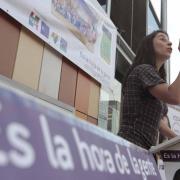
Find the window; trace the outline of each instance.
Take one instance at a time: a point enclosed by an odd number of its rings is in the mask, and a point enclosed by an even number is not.
[[[160,29],[160,23],[155,12],[151,3],[149,3],[147,15],[148,15],[147,22],[147,34],[150,34],[152,31]]]
[[[101,5],[105,12],[107,12],[107,1],[109,0],[98,0],[99,4]]]
[[[121,93],[121,83],[114,79],[112,86],[113,86],[112,91],[107,89],[101,88],[100,95],[99,111],[98,120],[98,126],[108,130],[109,131],[113,132],[116,135],[119,129],[120,111]]]
[[[115,77],[118,81],[122,83],[123,81],[124,75],[125,77],[126,72],[129,68],[130,65],[126,59],[121,52],[117,49],[116,52],[116,66],[115,73]]]
[[[161,0],[150,0],[152,5],[154,9],[156,14],[157,14],[158,19],[160,22],[161,14]]]

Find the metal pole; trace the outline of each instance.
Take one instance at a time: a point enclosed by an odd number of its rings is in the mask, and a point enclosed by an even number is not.
[[[167,0],[161,0],[161,19],[162,29],[166,31],[167,31]]]
[[[161,22],[162,28],[163,30],[167,31],[167,0],[161,0]],[[170,83],[170,61],[167,61],[165,68],[166,68],[167,76],[167,82]]]
[[[107,0],[107,14],[109,18],[111,14],[111,0]]]

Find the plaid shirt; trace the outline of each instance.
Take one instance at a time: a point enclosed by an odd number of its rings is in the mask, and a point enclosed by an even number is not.
[[[129,75],[124,89],[123,100],[122,119],[120,122],[120,130],[118,134],[124,138],[148,150],[151,146],[156,144],[157,138],[160,119],[167,114],[167,108],[166,104],[156,98],[149,93],[148,88],[165,82],[159,75],[155,68],[151,65],[145,64],[136,66],[133,70]]]

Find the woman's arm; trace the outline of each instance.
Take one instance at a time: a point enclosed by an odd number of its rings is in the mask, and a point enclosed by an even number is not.
[[[168,120],[166,116],[164,116],[162,120],[161,118],[159,129],[159,130],[161,134],[169,139],[176,137],[177,135],[172,131],[168,125]]]
[[[155,97],[158,99],[159,99],[167,103],[176,105],[180,104],[180,72],[179,74],[175,81],[170,85],[166,84],[167,83],[159,84],[157,85],[149,88],[149,92]]]

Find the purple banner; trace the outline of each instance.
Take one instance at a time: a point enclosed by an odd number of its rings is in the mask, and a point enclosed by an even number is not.
[[[56,111],[55,108],[43,104],[38,100],[18,91],[0,86],[0,169],[1,179],[6,180],[47,180],[51,179],[56,180],[118,180],[122,179],[131,180],[156,180],[161,179],[155,162],[153,156],[149,152],[138,147],[114,135],[88,123],[79,121],[75,117],[60,111]]]

